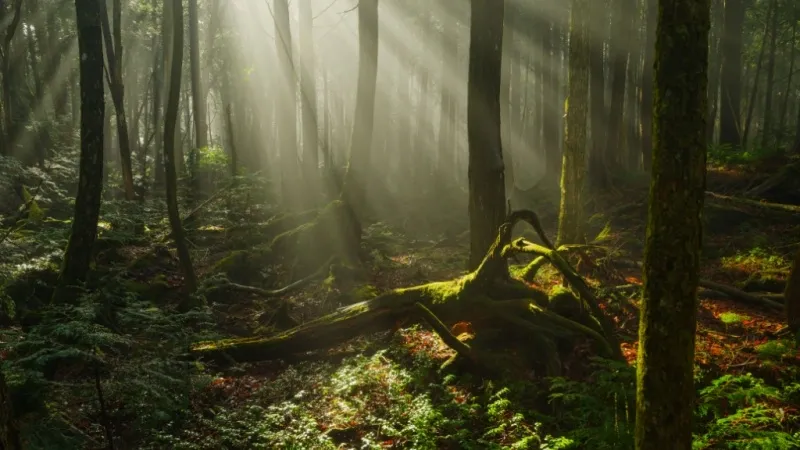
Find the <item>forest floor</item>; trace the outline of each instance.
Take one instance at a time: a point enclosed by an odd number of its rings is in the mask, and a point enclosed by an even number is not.
[[[194,402],[194,411],[219,411],[213,419],[196,422],[175,441],[206,447],[203,443],[226,442],[227,448],[245,448],[257,442],[276,448],[545,448],[628,448],[632,415],[626,403],[634,397],[632,370],[593,358],[588,346],[578,346],[563,362],[563,377],[548,380],[531,370],[490,382],[464,373],[443,375],[437,368],[455,353],[429,328],[418,325],[353,341],[303,362],[249,364],[218,375]],[[696,361],[698,385],[705,386],[721,377],[729,382],[706,397],[731,395],[731,385],[763,382],[779,386],[783,380],[794,378],[800,368],[800,355],[791,341],[775,337],[785,322],[781,311],[741,302],[714,291],[703,291],[697,328]],[[343,286],[324,281],[291,295],[291,316],[300,323],[356,301],[370,298],[389,289],[454,278],[462,273],[468,250],[467,242],[414,240],[380,223],[367,230],[364,248],[371,254],[368,280]],[[636,361],[641,270],[628,262],[641,259],[645,229],[646,203],[630,204],[626,213],[605,217],[603,205],[616,205],[631,192],[619,193],[597,201],[597,212],[589,222],[597,236],[594,242],[603,249],[577,261],[579,270],[599,292],[605,309],[611,309],[628,363]],[[755,219],[738,221],[726,215],[709,220],[726,222],[708,226],[702,260],[702,279],[747,290],[780,292],[791,265],[790,249],[800,237],[800,222],[793,220],[782,222],[756,214]],[[241,296],[216,309],[216,318],[231,334],[246,335],[265,331],[257,319],[271,316],[271,308],[256,296]],[[783,415],[776,429],[798,426],[798,398],[772,397],[762,403],[746,403],[741,406],[765,405]],[[721,193],[735,189],[748,175],[726,170],[711,170],[708,188]],[[546,290],[559,282],[553,271],[544,271],[534,284]],[[711,427],[699,448],[717,448],[722,438]],[[769,428],[744,414],[738,426],[768,432]],[[472,334],[471,323],[452,324],[454,335]],[[722,421],[738,413],[734,406],[716,419]],[[550,235],[554,235],[554,222],[545,223]]]
[[[440,365],[454,354],[427,325],[399,326],[393,330],[359,338],[331,350],[301,355],[297,360],[239,364],[223,369],[199,366],[200,379],[186,399],[181,416],[164,423],[135,448],[212,449],[283,448],[311,449],[370,448],[459,449],[514,448],[521,449],[632,448],[632,402],[635,397],[635,372],[631,367],[594,357],[588,342],[580,342],[562,357],[562,376],[550,379],[532,369],[519,370],[490,381],[470,372],[440,371]],[[712,290],[703,290],[697,327],[696,370],[698,421],[696,448],[735,448],[727,443],[754,442],[753,448],[791,448],[800,441],[800,356],[792,340],[777,335],[784,322],[781,311],[736,300]],[[207,297],[214,336],[247,336],[269,333],[292,326],[281,321],[300,323],[391,289],[453,278],[463,273],[468,251],[467,239],[415,239],[381,222],[365,229],[366,280],[329,276],[281,298],[267,299],[246,292]],[[646,190],[641,186],[594,200],[594,214],[587,222],[597,247],[572,260],[614,318],[626,360],[635,364],[641,277],[641,262],[646,220]],[[800,219],[791,215],[762,214],[757,206],[707,214],[701,278],[767,297],[781,292],[791,264],[791,254],[800,237]],[[181,278],[174,255],[162,245],[143,243],[115,246],[99,255],[98,266],[122,268],[122,287],[169,309],[178,305]],[[293,276],[282,264],[229,266],[231,253],[269,239],[206,226],[192,236],[197,274],[208,280],[223,268],[231,279],[269,289],[286,284]],[[123,399],[103,406],[113,419],[113,434],[131,442],[141,439]],[[714,168],[709,173],[708,189],[724,195],[748,185],[752,174]],[[553,270],[542,270],[533,284],[545,291],[560,283]],[[97,413],[72,425],[90,435],[101,435]],[[470,323],[447,324],[460,339],[475,337]],[[547,234],[554,235],[555,215],[543,213]],[[519,347],[496,350],[513,358]],[[136,337],[133,345],[152,346],[153,342]],[[120,359],[136,366],[135,357],[125,353]],[[141,402],[147,416],[156,414],[146,402]],[[130,382],[122,369],[113,377]],[[139,380],[143,383],[159,383],[158,377]],[[521,225],[516,234],[533,235]]]

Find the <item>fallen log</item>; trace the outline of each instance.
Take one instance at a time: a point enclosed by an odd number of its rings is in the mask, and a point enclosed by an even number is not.
[[[490,352],[478,352],[461,345],[442,333],[439,324],[466,321],[477,327],[495,325],[534,335],[549,344],[558,339],[580,336],[590,339],[603,356],[623,360],[621,349],[610,325],[611,321],[600,308],[590,288],[565,259],[561,257],[541,230],[536,215],[530,211],[517,211],[510,214],[507,222],[500,227],[497,238],[477,270],[459,278],[389,291],[373,299],[354,304],[276,335],[195,343],[190,351],[196,357],[222,363],[277,359],[310,351],[329,349],[358,336],[391,329],[396,322],[418,321],[422,317],[440,334],[447,345],[453,346],[456,351],[484,367],[493,365],[484,360]],[[563,274],[566,281],[579,295],[581,308],[586,310],[584,315],[568,318],[548,309],[549,299],[546,293],[510,277],[505,259],[516,253],[534,253],[545,257]],[[529,223],[539,232],[545,247],[521,239],[511,243],[511,230],[514,224],[521,221]],[[545,366],[553,367],[552,361],[544,361]]]

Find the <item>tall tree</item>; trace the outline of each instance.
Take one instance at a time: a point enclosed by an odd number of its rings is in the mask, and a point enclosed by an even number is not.
[[[313,35],[313,17],[311,1],[302,1],[298,3],[299,13],[299,30],[300,52],[302,65],[301,76],[302,126],[303,158],[306,180],[311,191],[319,191],[319,144],[317,107],[316,62]]]
[[[586,171],[586,128],[588,107],[590,60],[590,46],[588,40],[589,21],[590,17],[588,0],[572,0],[570,16],[568,94],[566,104],[564,147],[562,165],[560,213],[559,212],[557,245],[583,242],[583,194]]]
[[[284,206],[296,208],[301,197],[297,194],[301,184],[296,183],[300,174],[297,157],[296,104],[296,78],[293,63],[288,0],[274,0],[274,16],[276,53],[278,57],[278,68],[280,75],[280,86],[277,93],[278,107],[278,143],[281,166],[281,189]]]
[[[741,131],[742,67],[743,37],[745,10],[745,0],[725,0],[724,22],[721,46],[722,59],[721,74],[721,91],[720,126],[719,143],[737,147],[742,146]]]
[[[182,0],[167,0],[164,7],[172,9],[168,14],[172,21],[172,45],[169,84],[167,92],[167,101],[164,116],[164,138],[163,151],[165,175],[166,198],[169,221],[181,268],[184,275],[187,290],[192,294],[196,288],[196,279],[179,212],[177,194],[177,175],[175,151],[176,142],[174,138],[178,124],[179,106],[181,87],[181,77],[183,57],[183,9]]]
[[[131,144],[124,100],[123,68],[123,57],[121,13],[121,0],[113,0],[113,38],[106,7],[106,1],[98,1],[102,10],[101,15],[109,75],[108,79],[110,92],[116,115],[116,122],[124,191],[126,200],[134,200],[135,196],[132,163]]]
[[[777,43],[779,23],[778,0],[773,0],[772,5],[773,13],[770,27],[769,59],[767,65],[767,69],[765,89],[765,98],[763,120],[761,147],[766,148],[773,131],[773,91],[775,82],[774,78],[777,48]]]
[[[6,24],[4,32],[0,37],[0,75],[2,79],[2,119],[3,132],[0,136],[0,155],[11,154],[11,146],[16,133],[16,127],[13,97],[14,82],[11,49],[11,44],[20,22],[21,14],[22,0],[15,0],[9,4],[0,4],[0,23]]]
[[[75,301],[75,296],[71,287],[84,281],[89,271],[93,246],[96,238],[102,193],[103,163],[103,126],[105,111],[103,44],[101,24],[101,5],[95,0],[75,0],[76,20],[78,31],[78,40],[80,84],[80,132],[81,148],[78,189],[76,196],[74,217],[70,236],[65,253],[58,284],[53,296],[53,301],[57,303]]]
[[[653,76],[654,53],[656,33],[656,25],[658,14],[658,0],[644,0],[645,4],[645,14],[646,22],[645,26],[644,53],[644,64],[641,79],[641,99],[640,103],[641,127],[641,144],[642,160],[645,171],[650,171],[651,167],[652,131]]]
[[[612,40],[612,68],[611,99],[608,117],[608,126],[606,144],[606,154],[610,156],[613,151],[617,158],[624,161],[623,154],[620,150],[620,144],[625,131],[623,125],[623,116],[627,69],[631,54],[627,43],[633,41],[635,30],[635,23],[630,17],[636,10],[636,0],[614,0],[612,14],[613,27]],[[606,162],[611,163],[610,157]]]
[[[467,124],[469,151],[468,174],[469,186],[470,249],[469,266],[470,270],[477,268],[496,236],[497,230],[506,218],[506,204],[503,153],[501,140],[500,105],[501,72],[504,8],[503,2],[488,0],[471,0],[469,63],[468,75]]]
[[[359,62],[355,112],[350,143],[349,161],[342,188],[342,198],[350,208],[354,210],[359,218],[363,218],[365,214],[363,209],[365,200],[370,162],[370,148],[372,140],[374,118],[378,55],[378,0],[359,0],[358,10]]]
[[[197,164],[199,155],[196,153],[201,149],[208,147],[208,128],[204,85],[200,69],[199,17],[198,12],[198,0],[188,0],[189,37],[190,57],[191,92],[192,96],[192,116],[194,121],[195,135],[193,164]]]
[[[640,317],[637,374],[637,394],[635,446],[639,450],[688,450],[692,448],[693,378],[699,260],[702,236],[701,214],[705,192],[708,42],[710,23],[710,0],[660,0],[655,54],[653,167],[644,266],[644,292]]]

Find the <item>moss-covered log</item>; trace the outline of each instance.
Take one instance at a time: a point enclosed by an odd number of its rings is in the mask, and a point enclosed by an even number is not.
[[[596,305],[596,299],[584,281],[556,251],[524,241],[511,242],[511,230],[517,221],[529,222],[541,235],[546,245],[552,245],[542,231],[535,214],[514,212],[499,230],[497,238],[479,267],[474,271],[456,279],[390,291],[373,299],[354,304],[276,335],[198,343],[192,347],[192,353],[198,357],[223,363],[233,360],[240,362],[280,358],[309,351],[332,348],[354,337],[392,328],[396,323],[419,319],[421,310],[426,321],[435,324],[465,321],[475,324],[497,323],[506,328],[510,326],[536,335],[549,342],[565,337],[584,336],[595,342],[600,353],[607,357],[621,358],[619,347],[608,328],[599,325],[607,319],[595,317],[603,312]],[[530,252],[532,245],[555,264],[583,300],[579,304],[588,305],[584,317],[568,317],[548,309],[549,301],[546,293],[510,277],[505,259],[516,252]],[[463,346],[444,341],[482,366],[476,353]]]

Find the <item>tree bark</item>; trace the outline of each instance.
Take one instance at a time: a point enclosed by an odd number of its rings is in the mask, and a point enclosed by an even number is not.
[[[120,0],[114,0],[113,7],[114,24],[113,29],[113,39],[105,2],[99,0],[106,53],[108,62],[108,74],[109,88],[116,115],[116,122],[124,191],[126,200],[131,201],[135,199],[135,192],[133,179],[132,158],[128,125],[124,101],[124,87],[122,75],[122,62],[123,54],[121,25],[121,7]]]
[[[470,254],[468,268],[473,269],[478,266],[494,240],[496,231],[506,216],[505,181],[500,117],[501,113],[500,98],[504,8],[503,2],[488,0],[471,0],[470,38],[468,80],[468,116],[467,122],[469,150],[468,176],[469,180]]]
[[[652,135],[653,75],[654,53],[656,33],[656,26],[658,14],[658,0],[645,0],[645,5],[646,23],[644,45],[644,64],[641,81],[641,101],[640,105],[641,125],[641,147],[643,166],[644,170],[649,172],[652,164]]]
[[[174,137],[178,122],[183,54],[183,11],[182,0],[167,0],[165,6],[172,9],[170,16],[172,20],[172,48],[170,73],[165,114],[163,154],[166,186],[166,199],[170,224],[178,255],[180,265],[184,275],[184,281],[187,289],[191,294],[196,290],[197,284],[195,275],[179,212],[177,193],[177,171],[175,161],[175,149],[176,141]]]
[[[366,214],[365,208],[366,192],[371,164],[371,154],[370,149],[373,132],[378,56],[378,35],[379,31],[378,10],[378,0],[360,0],[358,8],[359,50],[359,64],[355,111],[347,170],[345,174],[342,189],[342,198],[347,206],[353,209],[359,219],[363,219]]]
[[[622,138],[625,131],[623,120],[627,68],[631,54],[626,44],[631,41],[635,32],[634,23],[630,17],[636,9],[636,0],[614,0],[612,14],[613,27],[612,40],[612,77],[610,110],[608,116],[608,127],[606,143],[606,150],[610,157],[613,151],[614,162],[627,161],[621,147]]]
[[[190,171],[193,199],[200,193],[201,187],[198,171],[202,150],[208,148],[209,144],[208,123],[205,92],[200,66],[199,18],[198,13],[198,0],[188,0],[188,7],[190,62],[191,92],[192,116],[194,124],[194,141],[190,156]]]
[[[57,286],[53,296],[53,303],[77,302],[77,295],[72,287],[84,281],[89,271],[93,247],[96,237],[102,195],[103,161],[103,123],[105,114],[103,45],[100,4],[94,0],[75,0],[76,18],[78,30],[78,49],[80,56],[80,107],[81,125],[80,129],[81,149],[78,190],[76,195],[74,219]]]
[[[277,95],[278,99],[278,124],[279,152],[281,164],[281,189],[284,206],[288,208],[295,208],[300,207],[302,183],[297,183],[300,172],[297,150],[296,113],[296,76],[294,68],[292,53],[292,43],[288,0],[274,0],[275,43],[279,66],[280,82]]]
[[[319,137],[317,107],[317,80],[315,48],[313,38],[313,19],[312,2],[308,1],[298,2],[300,24],[299,29],[300,51],[300,59],[302,63],[301,78],[301,86],[303,145],[303,161],[308,185],[312,198],[316,200],[319,191],[322,187],[320,183],[319,158]],[[317,201],[311,201],[311,206],[317,205]],[[325,186],[326,192],[331,186]]]
[[[743,34],[745,11],[745,0],[725,0],[724,22],[721,49],[722,62],[721,71],[721,99],[719,144],[724,145],[729,145],[734,148],[738,148],[742,146],[741,131],[742,66]]]
[[[772,21],[770,29],[769,59],[767,65],[767,69],[765,91],[765,97],[761,145],[762,148],[767,148],[768,141],[773,135],[773,101],[774,79],[776,56],[777,51],[778,19],[779,15],[777,10],[778,0],[773,0],[772,5],[773,10]]]
[[[757,98],[760,74],[763,66],[763,62],[767,47],[766,42],[769,31],[771,26],[770,19],[777,16],[774,1],[770,3],[767,13],[761,42],[762,43],[756,65],[752,88],[750,92],[750,98],[748,102],[747,111],[743,128],[741,146],[748,146],[748,137],[750,132],[755,106],[757,102]]]
[[[710,0],[661,0],[655,54],[655,73],[653,173],[651,180],[649,219],[645,250],[643,298],[640,317],[637,371],[637,396],[635,446],[637,450],[690,450],[692,446],[694,352],[702,227],[701,215],[705,190],[708,42],[710,23]]]
[[[590,19],[589,0],[572,0],[569,46],[568,94],[566,103],[564,148],[562,165],[560,210],[558,224],[557,247],[565,244],[582,243],[585,239],[583,235],[583,195],[586,171],[586,131],[589,89],[590,63],[590,49],[588,32]]]
[[[800,330],[800,248],[795,253],[791,270],[786,282],[784,293],[785,311],[787,323],[792,333],[796,335]]]

